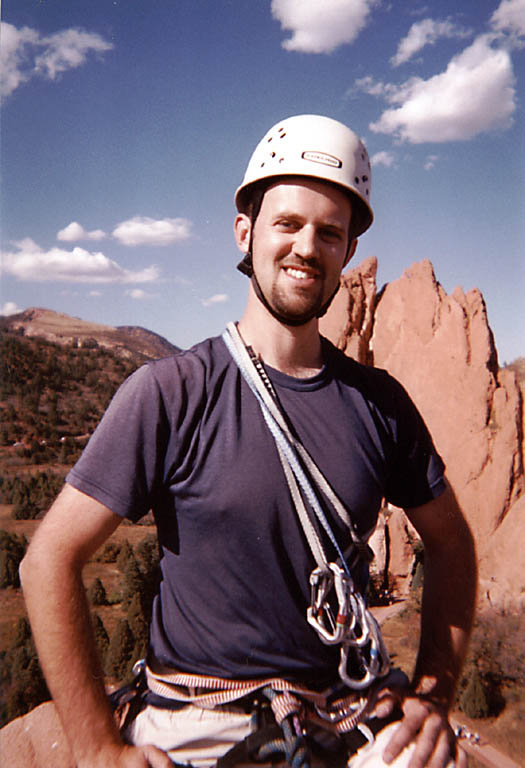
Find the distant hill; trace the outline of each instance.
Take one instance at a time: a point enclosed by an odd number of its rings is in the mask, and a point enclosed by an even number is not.
[[[148,359],[155,359],[171,355],[180,349],[161,336],[144,328],[133,326],[114,327],[85,321],[68,315],[41,308],[31,308],[17,314],[0,318],[0,328],[5,331],[29,338],[35,337],[73,348],[100,348],[109,350],[121,357],[140,363]]]
[[[11,498],[17,489],[2,483],[2,479],[30,471],[51,471],[62,476],[78,457],[117,388],[130,373],[146,361],[171,355],[179,349],[160,336],[140,327],[112,327],[88,322],[44,309],[29,309],[16,315],[0,319],[0,503],[16,503]],[[45,508],[45,494],[40,494],[42,503],[34,506],[38,510]]]

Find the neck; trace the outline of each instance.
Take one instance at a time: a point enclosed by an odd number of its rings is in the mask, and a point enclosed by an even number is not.
[[[285,325],[273,317],[258,300],[251,286],[246,310],[239,324],[239,330],[244,341],[248,345],[270,366],[286,374],[300,378],[305,378],[315,375],[322,367],[323,363],[321,343],[317,320],[313,319],[303,325],[295,327]]]

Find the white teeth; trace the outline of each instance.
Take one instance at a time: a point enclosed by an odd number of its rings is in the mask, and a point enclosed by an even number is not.
[[[298,279],[306,279],[310,276],[308,274],[304,272],[297,269],[291,268],[287,268],[287,272],[292,276]]]

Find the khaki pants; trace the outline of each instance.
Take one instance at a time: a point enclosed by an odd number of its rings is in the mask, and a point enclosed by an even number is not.
[[[171,711],[149,706],[139,714],[130,727],[127,737],[136,745],[152,744],[167,752],[174,761],[181,764],[189,763],[196,768],[211,768],[217,759],[227,752],[232,746],[245,738],[252,731],[250,715],[218,709],[209,710],[190,705],[179,710]],[[366,745],[348,760],[348,768],[407,768],[413,750],[412,746],[407,747],[389,767],[383,761],[381,756],[398,723],[391,723],[378,733],[373,745]],[[448,768],[454,768],[452,762]]]

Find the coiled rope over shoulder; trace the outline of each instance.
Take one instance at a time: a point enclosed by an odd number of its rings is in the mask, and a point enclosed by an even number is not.
[[[377,679],[386,675],[391,667],[377,622],[367,607],[362,595],[355,587],[347,561],[324,513],[319,497],[321,492],[349,531],[355,555],[368,558],[369,549],[356,531],[347,510],[302,444],[293,434],[281,410],[271,384],[261,362],[251,357],[235,324],[229,323],[222,337],[231,355],[258,402],[267,425],[276,443],[282,466],[298,516],[317,566],[310,576],[311,602],[307,612],[307,620],[325,644],[341,644],[339,674],[342,681],[353,690],[365,690]],[[321,540],[306,508],[305,498],[338,555],[337,563],[329,563]],[[338,605],[335,616],[329,598]],[[350,672],[349,661],[354,661]]]

